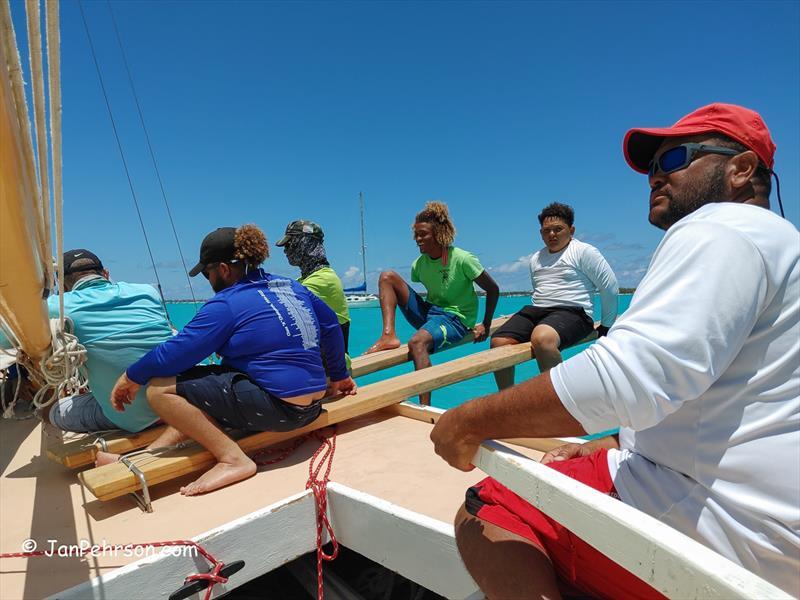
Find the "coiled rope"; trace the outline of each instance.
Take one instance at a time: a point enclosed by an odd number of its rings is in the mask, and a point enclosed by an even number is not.
[[[50,319],[53,342],[52,352],[35,362],[22,352],[17,355],[17,360],[28,372],[29,377],[39,387],[32,401],[33,406],[38,409],[47,407],[59,398],[78,393],[89,386],[89,376],[84,366],[86,359],[86,350],[79,342],[77,337],[67,330],[59,330],[59,320]],[[4,412],[4,418],[12,418],[15,401]],[[65,319],[65,324],[71,326],[71,321]],[[11,412],[7,417],[6,412]]]

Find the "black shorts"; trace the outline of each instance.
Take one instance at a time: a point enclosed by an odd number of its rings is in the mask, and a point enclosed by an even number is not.
[[[532,306],[526,306],[516,313],[494,333],[493,338],[511,338],[521,343],[530,341],[533,330],[538,325],[545,324],[556,330],[560,339],[559,350],[573,345],[589,335],[594,330],[594,323],[582,308],[565,306],[544,308]]]
[[[221,426],[252,431],[267,431],[284,432],[300,428],[314,421],[321,414],[321,402],[317,401],[307,406],[300,406],[289,403],[265,391],[257,385],[245,374],[220,365],[201,365],[190,368],[176,377],[176,393],[219,422]]]

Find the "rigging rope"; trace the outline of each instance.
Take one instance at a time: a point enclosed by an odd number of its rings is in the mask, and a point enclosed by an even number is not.
[[[46,256],[51,256],[50,199],[50,191],[49,172],[47,154],[47,138],[45,112],[45,100],[41,34],[41,18],[39,0],[26,0],[26,11],[30,67],[33,88],[34,118],[33,122],[38,160],[40,209]],[[49,290],[53,288],[53,276],[51,262],[47,261],[48,268],[45,272],[45,287]]]
[[[111,18],[116,37],[121,53],[128,79],[148,148],[160,189],[180,258],[187,281],[194,306],[197,312],[197,302],[180,243],[163,183],[142,111],[120,34],[115,16],[110,1],[111,0],[107,0],[107,5]]]
[[[77,1],[94,64],[112,127],[114,135],[127,179],[140,225],[151,263],[156,280],[158,290],[167,321],[172,325],[167,309],[162,287],[149,241],[144,224],[137,197],[123,149],[107,93],[85,14],[82,0]]]
[[[56,225],[57,276],[59,283],[59,331],[64,333],[65,327],[63,288],[63,209],[61,147],[61,102],[60,79],[60,57],[59,2],[46,2],[46,27],[50,121],[51,161],[53,172],[53,185]]]

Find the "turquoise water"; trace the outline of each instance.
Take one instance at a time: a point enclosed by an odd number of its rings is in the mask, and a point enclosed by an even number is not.
[[[432,395],[432,405],[441,408],[450,408],[470,399],[497,391],[492,374],[488,374],[434,391]],[[351,310],[350,349],[352,356],[359,356],[379,337],[382,327],[379,307]],[[476,351],[488,349],[489,341],[478,344],[471,344],[455,348],[432,356],[432,363],[437,364],[447,360],[468,355]],[[168,310],[176,327],[181,328],[191,319],[195,311],[194,305],[185,303],[168,303]],[[530,302],[529,295],[519,297],[501,297],[494,316],[511,315]],[[409,363],[359,378],[358,385],[363,385],[412,371],[413,367]],[[519,382],[539,374],[535,360],[516,366],[516,381]],[[402,341],[407,341],[415,332],[398,311],[397,322],[397,333]],[[631,299],[631,295],[619,295],[619,313],[628,308]],[[563,353],[565,357],[571,357],[590,345],[585,344],[568,349]],[[599,306],[596,300],[594,310],[595,321],[599,320]],[[483,315],[484,299],[480,298],[479,315]]]

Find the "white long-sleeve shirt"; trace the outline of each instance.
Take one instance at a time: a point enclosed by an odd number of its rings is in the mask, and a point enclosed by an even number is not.
[[[793,594],[800,595],[800,314],[800,235],[794,225],[765,209],[749,205],[723,203],[706,205],[669,228],[628,308],[605,339],[550,371],[555,391],[568,411],[591,433],[622,425],[636,430],[632,448],[609,453],[609,468],[622,500],[672,526]]]
[[[558,252],[552,253],[545,247],[533,254],[529,264],[533,292],[531,299],[533,306],[545,308],[560,306],[581,307],[593,319],[592,293],[596,291],[600,295],[602,316],[601,324],[607,327],[613,325],[617,315],[618,284],[612,269],[598,250],[593,246],[573,238],[566,247]]]

